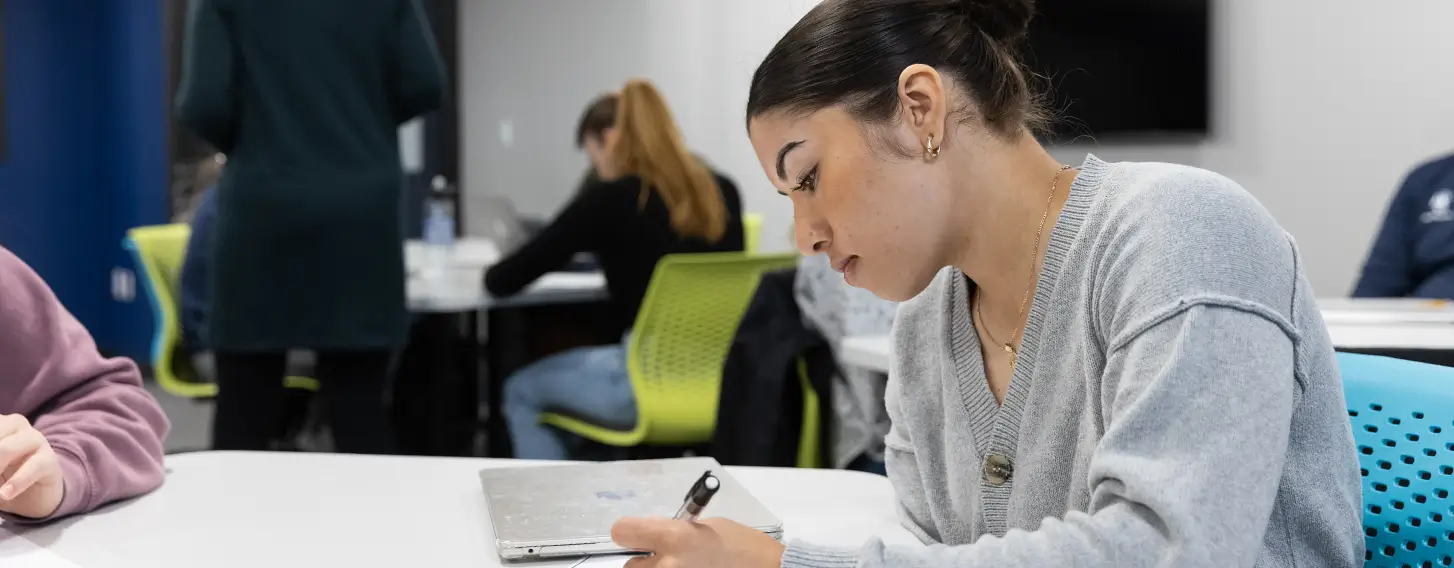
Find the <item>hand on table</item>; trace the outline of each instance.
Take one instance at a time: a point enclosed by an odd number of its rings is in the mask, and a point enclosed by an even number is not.
[[[716,518],[693,522],[661,518],[626,518],[616,522],[611,531],[612,540],[617,544],[628,549],[650,552],[651,556],[632,558],[625,566],[632,568],[778,568],[781,564],[785,546],[762,532],[725,519]]]
[[[24,517],[43,518],[50,516],[60,506],[64,493],[64,482],[59,460],[49,443],[41,433],[32,426],[26,418],[20,415],[0,415],[0,511]]]

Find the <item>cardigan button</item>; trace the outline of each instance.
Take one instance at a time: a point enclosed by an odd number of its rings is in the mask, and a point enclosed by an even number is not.
[[[983,466],[983,477],[985,481],[994,486],[999,486],[1011,480],[1013,475],[1013,464],[1009,457],[997,454],[986,457]]]

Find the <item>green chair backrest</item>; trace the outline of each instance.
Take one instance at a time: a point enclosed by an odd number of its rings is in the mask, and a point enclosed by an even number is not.
[[[823,468],[821,414],[820,399],[810,380],[806,362],[800,357],[796,362],[796,372],[803,395],[802,425],[800,431],[796,466],[802,468]]]
[[[152,372],[158,383],[167,393],[186,398],[211,398],[217,396],[217,384],[203,381],[197,374],[189,359],[178,351],[182,341],[179,306],[180,278],[191,233],[190,226],[185,223],[137,227],[129,230],[122,246],[131,252],[141,269],[142,287],[151,303],[155,321],[155,329],[150,355]],[[286,387],[317,391],[319,387],[316,379],[294,373],[289,368],[290,374],[282,379]]]
[[[170,224],[134,228],[129,230],[123,245],[132,252],[141,270],[142,286],[152,305],[156,326],[150,356],[152,371],[159,385],[169,393],[185,398],[203,398],[216,396],[217,385],[199,381],[192,371],[189,363],[177,360],[177,348],[181,341],[178,301],[180,274],[185,257],[186,248],[191,232],[187,224]]]
[[[760,235],[763,222],[763,215],[760,213],[743,213],[742,218],[744,233],[744,251],[748,253],[754,253],[758,252],[760,241]]]
[[[684,445],[708,442],[714,430],[723,366],[739,323],[764,273],[794,266],[798,255],[788,254],[758,256],[745,253],[667,255],[657,265],[634,326],[627,353],[628,372],[637,400],[640,443],[659,445]]]

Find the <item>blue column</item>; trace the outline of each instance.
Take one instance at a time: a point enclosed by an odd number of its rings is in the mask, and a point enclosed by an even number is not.
[[[136,356],[144,355],[151,324],[147,310],[139,303],[121,304],[111,299],[111,271],[117,267],[131,267],[118,245],[126,227],[164,221],[167,215],[166,113],[167,107],[161,0],[0,0],[0,37],[4,76],[7,154],[0,158],[0,243],[33,265],[64,303],[91,331],[104,351]]]

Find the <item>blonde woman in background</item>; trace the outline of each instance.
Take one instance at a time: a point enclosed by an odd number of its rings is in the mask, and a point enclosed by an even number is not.
[[[519,292],[539,277],[566,264],[578,252],[593,252],[598,258],[608,283],[611,325],[625,336],[634,320],[657,262],[667,254],[742,251],[744,243],[739,192],[733,182],[703,166],[687,147],[661,93],[648,81],[632,80],[619,93],[615,120],[609,128],[585,132],[582,144],[601,180],[582,190],[548,226],[530,242],[489,270],[484,285],[493,296],[506,296]],[[506,381],[504,406],[516,457],[532,459],[567,459],[567,435],[538,422],[539,415],[546,411],[560,411],[619,429],[632,427],[636,418],[635,399],[627,377],[624,340],[619,344],[575,349],[543,359],[517,371]]]

